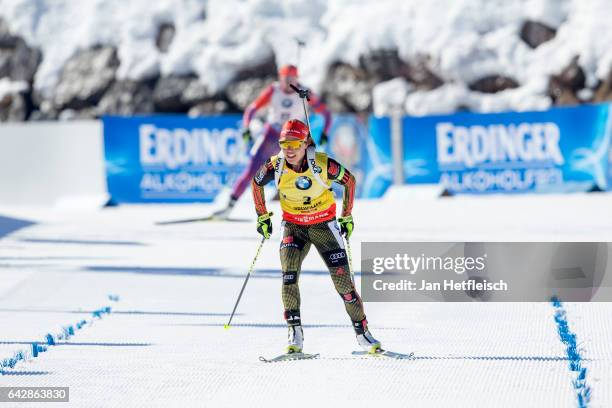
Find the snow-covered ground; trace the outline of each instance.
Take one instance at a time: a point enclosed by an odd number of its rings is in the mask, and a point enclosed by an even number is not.
[[[94,407],[159,406],[394,406],[489,406],[574,407],[577,399],[565,347],[559,338],[551,303],[368,303],[365,308],[373,331],[391,351],[416,353],[413,360],[360,359],[350,354],[357,346],[342,304],[316,251],[307,256],[301,281],[302,315],[305,326],[305,351],[322,353],[319,360],[271,364],[258,362],[259,355],[274,356],[284,349],[286,330],[281,311],[277,218],[273,239],[265,244],[230,330],[223,329],[259,240],[252,223],[196,223],[157,227],[153,222],[206,215],[211,207],[204,205],[178,206],[129,206],[82,212],[31,208],[0,208],[0,215],[32,221],[37,224],[16,231],[0,239],[0,360],[82,319],[91,321],[69,338],[33,359],[18,363],[14,369],[3,369],[2,386],[70,386],[70,406]],[[359,260],[359,241],[423,240],[494,241],[612,241],[611,194],[555,196],[471,197],[401,201],[357,201],[355,209],[356,230],[353,241],[353,256]],[[592,396],[591,406],[603,407],[612,405],[612,306],[606,303],[565,304],[570,330],[576,334]],[[253,220],[251,204],[245,198],[234,215]],[[91,311],[109,305],[113,312],[92,320]]]
[[[365,1],[343,0],[207,0],[129,0],[94,0],[79,2],[68,0],[0,0],[0,13],[12,30],[43,50],[43,60],[35,79],[35,88],[47,95],[51,92],[66,61],[77,51],[101,44],[117,46],[120,63],[118,78],[142,79],[158,75],[196,73],[211,91],[222,90],[239,70],[258,64],[273,54],[278,64],[297,63],[295,37],[307,42],[299,61],[304,81],[320,91],[329,66],[337,61],[358,65],[359,57],[372,50],[397,49],[401,58],[410,62],[420,55],[430,55],[432,68],[448,84],[432,92],[403,92],[402,103],[408,113],[417,115],[450,112],[462,105],[478,111],[546,109],[551,103],[547,95],[548,76],[559,73],[576,55],[590,88],[607,76],[612,66],[612,27],[609,23],[612,5],[609,0],[429,0],[371,0]],[[519,37],[520,26],[527,19],[544,23],[557,30],[556,38],[532,50]],[[490,96],[471,91],[466,87],[470,82],[492,74],[510,76],[521,86]],[[167,53],[161,53],[154,44],[158,26],[166,21],[176,25],[176,35]]]

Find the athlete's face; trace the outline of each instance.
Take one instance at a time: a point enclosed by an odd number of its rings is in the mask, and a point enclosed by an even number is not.
[[[283,91],[283,92],[288,93],[293,92],[293,91],[290,87],[290,83],[297,87],[297,78],[296,76],[286,75],[281,75],[279,78],[280,84]]]
[[[289,164],[297,166],[301,163],[306,153],[307,147],[305,142],[299,143],[299,147],[293,146],[280,146],[283,152],[286,160]]]

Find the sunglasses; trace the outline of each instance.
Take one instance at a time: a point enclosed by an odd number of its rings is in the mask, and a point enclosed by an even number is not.
[[[279,141],[279,146],[280,144],[281,149],[294,149],[292,150],[299,149],[304,143],[304,141],[300,140],[282,140],[284,141]]]

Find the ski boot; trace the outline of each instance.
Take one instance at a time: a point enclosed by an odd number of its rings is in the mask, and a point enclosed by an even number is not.
[[[301,325],[297,325],[293,326],[288,326],[288,339],[287,354],[298,353],[302,353],[303,343],[303,331]]]
[[[380,351],[382,351],[382,347],[380,342],[373,337],[368,328],[366,318],[360,321],[353,322],[353,326],[355,330],[356,334],[357,341],[360,347],[365,351],[371,354],[375,354]]]

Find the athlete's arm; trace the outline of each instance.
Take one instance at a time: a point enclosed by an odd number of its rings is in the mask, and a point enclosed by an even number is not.
[[[308,102],[314,111],[324,116],[324,126],[323,131],[325,134],[329,133],[329,129],[331,125],[331,114],[327,107],[320,99],[317,95],[311,92],[310,95],[310,101]]]
[[[274,179],[274,166],[269,158],[259,169],[253,178],[251,183],[253,198],[255,205],[256,213],[260,216],[267,213],[265,202],[264,187],[265,185]]]
[[[273,87],[274,86],[270,85],[263,90],[262,90],[258,97],[248,106],[244,113],[243,118],[243,128],[248,129],[250,122],[258,110],[262,108],[267,105],[270,101],[273,93]]]
[[[343,205],[342,218],[351,215],[353,205],[356,182],[355,177],[343,166],[332,158],[328,158],[327,171],[328,180],[331,180],[339,184],[344,186]]]

